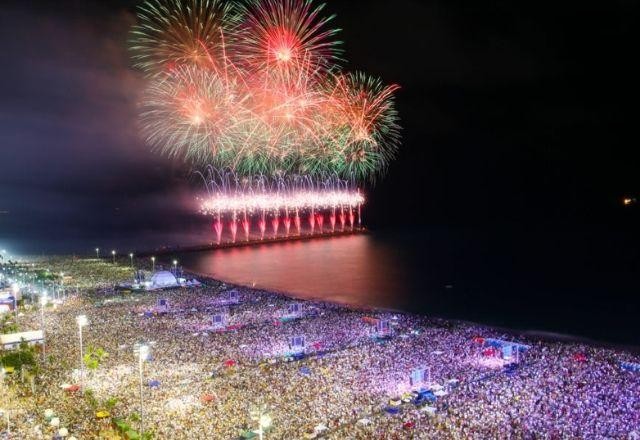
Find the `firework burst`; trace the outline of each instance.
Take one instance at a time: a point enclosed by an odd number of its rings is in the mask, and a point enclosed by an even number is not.
[[[195,164],[212,164],[221,168],[229,168],[240,174],[284,174],[316,176],[335,174],[344,178],[371,181],[384,171],[395,155],[400,141],[398,117],[394,102],[395,85],[386,86],[379,80],[363,74],[342,73],[337,63],[341,52],[334,38],[338,31],[328,27],[334,16],[322,17],[323,5],[315,5],[312,0],[246,0],[240,4],[219,0],[149,0],[139,9],[140,24],[134,28],[134,61],[150,76],[142,107],[142,125],[147,141],[163,153],[183,158]]]
[[[398,116],[394,103],[394,93],[399,89],[397,85],[385,86],[380,79],[370,77],[361,73],[334,76],[332,89],[329,100],[331,109],[327,115],[331,122],[332,132],[336,133],[337,138],[333,142],[340,147],[341,153],[338,157],[344,161],[342,174],[351,174],[362,178],[384,168],[395,156],[400,141]]]
[[[238,49],[238,56],[242,63],[252,71],[264,72],[297,76],[302,71],[305,75],[331,70],[341,53],[340,42],[332,39],[340,31],[328,27],[334,16],[320,17],[325,4],[315,6],[311,0],[249,0],[241,6],[243,21],[239,28],[240,35]]]
[[[145,92],[143,108],[141,115],[143,132],[148,142],[164,153],[175,156],[181,156],[193,162],[212,162],[226,158],[234,152],[239,132],[245,129],[246,122],[254,120],[244,105],[249,96],[242,94],[244,89],[232,81],[226,81],[214,72],[193,67],[178,67],[168,74],[154,80]]]
[[[131,50],[135,65],[149,75],[156,75],[181,66],[198,66],[216,70],[220,68],[225,56],[225,35],[232,37],[234,28],[238,25],[239,15],[234,3],[222,0],[147,0],[139,9],[138,16],[139,24],[133,28],[131,36]]]

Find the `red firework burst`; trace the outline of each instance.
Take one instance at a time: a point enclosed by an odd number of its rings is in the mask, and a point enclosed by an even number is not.
[[[251,0],[242,7],[244,17],[240,32],[241,36],[238,47],[243,64],[249,71],[294,74],[302,69],[306,73],[330,70],[338,59],[340,42],[331,40],[339,30],[328,28],[328,24],[335,16],[321,17],[320,14],[325,4],[314,6],[312,0]]]

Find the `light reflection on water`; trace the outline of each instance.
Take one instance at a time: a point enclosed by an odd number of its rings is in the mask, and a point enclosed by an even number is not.
[[[192,271],[208,275],[227,282],[290,293],[303,298],[314,298],[360,305],[393,308],[401,308],[406,304],[407,280],[408,274],[397,251],[387,243],[379,241],[368,235],[349,236],[307,241],[296,241],[252,247],[243,247],[186,254],[181,257],[184,266]]]
[[[626,244],[628,234],[609,234],[596,241],[592,232],[556,233],[513,230],[442,230],[420,232],[410,231],[391,234],[377,233],[193,253],[178,255],[184,268],[232,283],[279,291],[305,298],[315,298],[364,306],[397,309],[429,315],[460,319],[526,330],[540,330],[585,336],[637,345],[637,292],[640,288],[636,248]]]

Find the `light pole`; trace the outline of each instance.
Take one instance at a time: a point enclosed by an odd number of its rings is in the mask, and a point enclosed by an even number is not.
[[[40,299],[41,308],[40,313],[41,326],[43,341],[43,361],[46,365],[46,345],[45,326],[44,313],[44,309],[48,301],[47,293],[44,291]]]
[[[115,259],[116,251],[114,250],[111,251],[113,263],[115,266]]]
[[[7,407],[8,408],[4,410],[0,409],[0,416],[4,415],[4,416],[6,420],[7,427],[7,431],[6,431],[10,438],[11,434],[10,429],[10,427],[9,408]],[[6,386],[4,382],[5,376],[5,371],[4,367],[0,367],[0,384],[2,387],[3,395],[5,392],[5,388]],[[6,391],[6,395],[8,396],[8,391]],[[9,403],[7,400],[7,405],[9,405]]]
[[[177,260],[173,260],[174,272],[175,277],[176,275],[176,279],[178,275],[177,272],[177,266],[178,262]]]
[[[96,258],[99,259],[99,248],[97,247],[95,248],[96,254]]]
[[[260,404],[252,409],[250,412],[251,419],[258,422],[258,430],[259,440],[263,440],[264,430],[270,428],[272,420],[270,415],[267,413],[268,407],[264,404]]]
[[[139,380],[140,402],[140,438],[144,438],[144,425],[143,418],[144,420],[143,383],[144,378],[143,375],[143,365],[144,361],[148,359],[150,349],[148,345],[142,344],[137,349],[138,353],[139,369]]]
[[[84,326],[88,325],[88,320],[86,315],[79,315],[75,318],[77,323],[79,332],[80,354],[80,364],[81,378],[80,377],[81,384],[81,389],[84,389],[85,381],[85,371],[83,359],[83,334],[82,330]]]
[[[19,288],[17,284],[15,282],[12,286],[12,289],[14,301],[14,308],[16,324],[17,324],[18,316],[18,312],[17,297],[19,290]]]
[[[133,267],[133,260],[134,254],[132,253],[129,254],[130,260],[130,265],[132,269]]]
[[[152,264],[152,272],[155,273],[155,263],[156,259],[153,255],[151,258]]]
[[[10,420],[9,411],[10,411],[8,408],[4,410],[0,410],[0,416],[2,416],[3,415],[2,413],[4,412],[4,416],[6,421],[7,429],[6,433],[10,436],[7,438],[11,438],[10,425]]]

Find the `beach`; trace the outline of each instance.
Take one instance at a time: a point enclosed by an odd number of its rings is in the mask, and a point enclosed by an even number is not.
[[[57,257],[35,263],[65,274],[66,300],[47,307],[44,314],[47,362],[41,365],[34,390],[16,373],[4,376],[10,391],[2,404],[10,410],[12,438],[52,438],[63,426],[76,439],[125,437],[113,424],[116,419],[160,439],[234,439],[259,435],[259,425],[251,411],[262,404],[270,422],[263,428],[265,438],[283,439],[320,438],[334,439],[519,438],[634,438],[640,428],[640,373],[624,370],[620,362],[639,363],[640,357],[628,350],[527,336],[474,324],[377,309],[365,310],[322,301],[306,301],[271,292],[199,278],[203,285],[140,293],[114,287],[134,277],[127,258],[112,264],[105,260]],[[85,354],[101,349],[107,353],[94,368],[80,372],[77,315],[85,315],[89,324],[83,328]],[[40,311],[35,305],[18,316],[19,329],[40,329]],[[521,348],[507,356],[493,341],[507,341]],[[140,363],[134,349],[142,342],[150,348],[149,358]],[[54,412],[59,426],[52,426],[46,410]],[[222,317],[223,325],[212,323],[215,315]],[[423,392],[426,400],[417,402],[416,393]],[[417,382],[413,377],[416,370],[424,373]],[[70,391],[70,386],[84,383],[84,387]],[[109,412],[107,417],[97,417],[99,411]],[[142,409],[139,384],[142,376]],[[163,298],[168,306],[158,306]]]

